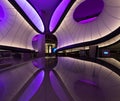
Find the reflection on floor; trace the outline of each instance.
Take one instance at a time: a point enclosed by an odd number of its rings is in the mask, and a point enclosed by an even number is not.
[[[57,58],[42,58],[36,59],[32,61],[24,63],[24,65],[19,65],[7,70],[0,73],[0,101],[120,101],[120,95],[119,97],[120,91],[120,76],[112,71],[106,67],[96,63],[88,61],[77,59],[65,57],[59,57]]]
[[[109,63],[120,69],[120,62],[117,60],[113,58],[99,58],[99,59]]]

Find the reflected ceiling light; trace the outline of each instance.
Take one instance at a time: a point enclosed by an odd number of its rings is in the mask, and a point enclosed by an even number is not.
[[[79,22],[83,24],[88,23],[95,20],[97,17],[92,17],[94,18],[91,18],[84,20],[81,21]]]
[[[80,82],[90,85],[94,86],[98,86],[97,85],[95,82],[88,80],[80,80]]]
[[[37,35],[35,35],[32,40],[32,47],[37,50],[38,50],[38,41],[40,38],[39,34]]]
[[[45,74],[44,70],[40,71],[36,76],[35,78],[34,76],[34,79],[28,86],[19,98],[19,101],[30,101],[30,100],[36,93],[40,88],[44,79]],[[33,90],[33,88],[34,88],[34,89]]]
[[[51,33],[55,28],[59,21],[64,12],[68,6],[70,4],[71,0],[63,0],[56,9],[53,14],[50,22],[49,29]]]
[[[45,29],[43,22],[41,18],[33,7],[29,4],[27,0],[9,0],[9,2],[19,11],[17,12],[21,12],[20,13],[27,21],[38,33],[44,33]]]
[[[37,68],[41,69],[45,68],[45,58],[44,57],[40,57],[42,58],[34,59],[32,62],[33,66],[35,66]]]

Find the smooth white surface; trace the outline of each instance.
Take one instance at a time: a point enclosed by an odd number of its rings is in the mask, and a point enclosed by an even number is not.
[[[23,18],[15,9],[8,1],[9,0],[0,0],[0,6],[1,4],[5,12],[5,16],[3,20],[0,23],[0,45],[11,46],[16,47],[29,49],[33,49],[32,46],[32,39],[37,33],[33,29]]]
[[[34,24],[41,32],[44,32],[45,28],[44,30],[44,25],[41,18],[40,17],[32,6],[25,0],[16,0],[17,3],[23,10]]]

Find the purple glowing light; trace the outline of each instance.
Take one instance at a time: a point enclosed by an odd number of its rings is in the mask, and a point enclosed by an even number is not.
[[[85,1],[79,4],[79,5],[75,10],[73,14],[73,19],[77,22],[84,23],[82,24],[87,23],[88,23],[94,20],[100,15],[103,10],[104,6],[104,4],[103,0],[85,0]]]
[[[5,16],[4,11],[1,5],[0,8],[0,20],[1,22],[4,17]]]
[[[95,82],[88,80],[80,80],[80,82],[87,84],[94,86],[98,86],[97,85]]]
[[[97,17],[92,17],[94,18],[90,18],[85,20],[80,21],[80,23],[84,24],[87,23],[94,21]]]
[[[41,69],[45,68],[45,58],[44,57],[40,57],[42,58],[34,59],[32,62],[32,64],[37,68]]]
[[[49,29],[51,33],[55,28],[59,21],[62,15],[69,4],[70,2],[70,0],[63,0],[59,5],[54,12],[50,22]]]
[[[37,50],[38,49],[38,45],[39,35],[35,35],[32,40],[32,44],[33,48]]]
[[[41,18],[37,13],[33,7],[25,0],[16,0],[16,2],[26,14],[34,24],[41,32],[44,32],[45,30],[43,22]]]
[[[18,101],[30,101],[30,100],[35,93],[37,92],[41,85],[43,81],[45,73],[43,72],[45,71],[41,71],[32,82],[28,87],[29,88],[26,88],[25,92],[21,95]]]
[[[39,35],[37,35],[33,37],[32,41],[38,41],[39,37]]]
[[[52,1],[48,0],[26,0],[30,3],[31,3],[38,12],[39,14],[42,10],[46,11],[50,10],[49,11],[53,8],[55,7],[56,3],[58,3],[62,1],[60,0],[50,0]],[[49,4],[49,2],[50,2],[50,3]]]

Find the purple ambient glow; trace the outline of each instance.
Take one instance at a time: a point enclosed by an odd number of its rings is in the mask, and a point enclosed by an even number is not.
[[[32,40],[33,41],[38,41],[39,37],[39,35],[35,35]]]
[[[32,40],[32,47],[37,50],[38,49],[38,45],[39,35],[35,35]]]
[[[80,23],[84,24],[87,23],[94,21],[97,17],[92,17],[94,18],[90,18],[85,20],[80,21]]]
[[[80,4],[79,5],[75,10],[73,14],[73,17],[76,22],[79,22],[85,24],[83,23],[88,23],[94,20],[100,15],[103,10],[104,6],[104,4],[103,0],[86,0]]]
[[[41,69],[45,68],[45,58],[44,57],[40,57],[42,58],[34,59],[32,62],[32,64],[37,68]]]
[[[45,30],[44,25],[41,18],[40,17],[32,6],[25,0],[16,0],[16,2],[22,9],[31,20],[38,29],[42,32],[46,31]]]
[[[89,80],[81,80],[79,81],[90,85],[97,86],[97,84],[96,83]]]
[[[59,5],[54,12],[50,22],[49,29],[51,33],[55,28],[59,21],[62,15],[69,4],[70,2],[70,0],[63,0]]]
[[[0,6],[0,20],[1,22],[5,15],[4,14],[4,12],[2,6]]]
[[[0,81],[0,100],[3,101],[4,101],[3,98],[4,100],[4,95],[6,91],[5,88],[4,83]]]
[[[39,50],[39,49],[43,48],[41,44],[44,44],[44,40],[45,36],[42,34],[37,34],[39,35],[35,35],[32,40],[32,46],[35,50]]]
[[[50,76],[50,80],[53,90],[54,90],[61,101],[69,101],[69,100],[64,91],[64,90],[61,86],[58,79],[57,78],[53,71],[50,71],[49,76]]]
[[[38,91],[42,83],[44,78],[45,72],[42,70],[34,79],[30,84],[28,87],[27,89],[26,87],[26,89],[20,97],[18,101],[30,101],[30,100],[34,94]]]
[[[103,98],[104,94],[100,87],[95,85],[94,82],[87,80],[83,80],[85,79],[81,80],[76,80],[78,81],[74,82],[73,86],[74,90],[76,96],[80,98],[82,101],[103,101],[103,99],[101,100],[101,96]],[[100,100],[96,100],[99,99],[100,99]],[[96,97],[97,95],[97,99]]]

